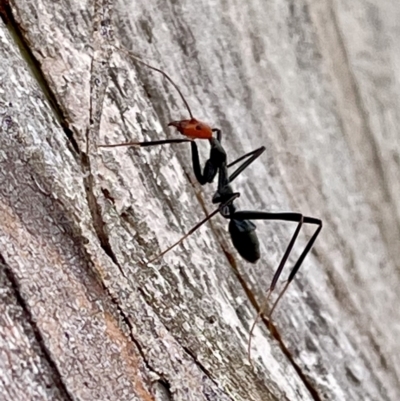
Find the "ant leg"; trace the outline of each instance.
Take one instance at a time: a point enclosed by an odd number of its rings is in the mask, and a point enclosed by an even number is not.
[[[168,144],[175,143],[191,142],[191,140],[189,139],[168,139],[164,140],[153,141],[135,142],[130,142],[115,144],[104,144],[98,145],[98,147],[103,148],[108,148],[123,147],[127,146],[142,147],[147,147],[151,146]]]
[[[154,262],[155,261],[160,258],[172,249],[183,242],[186,238],[196,231],[199,228],[216,214],[219,210],[220,209],[216,209],[209,215],[198,223],[193,227],[183,236],[175,243],[173,244],[163,251],[156,256],[151,259],[145,264],[147,265]]]
[[[269,314],[269,318],[271,317],[279,301],[282,297],[286,291],[288,287],[293,280],[301,265],[304,259],[312,247],[322,228],[322,221],[314,218],[304,217],[304,223],[315,224],[319,226],[309,241],[306,246],[296,263],[289,275],[287,282],[284,287],[279,294],[277,299],[273,305]]]
[[[300,214],[300,219],[296,229],[287,247],[279,265],[273,277],[270,287],[270,291],[272,292],[275,288],[275,287],[284,267],[292,249],[293,249],[296,240],[298,236],[304,221],[304,216]]]
[[[134,142],[130,142],[115,144],[102,144],[97,146],[100,148],[111,148],[131,146],[136,147],[147,147],[159,145],[171,144],[178,143],[191,142],[192,158],[192,162],[193,168],[196,178],[202,186],[208,182],[211,182],[217,173],[218,169],[212,169],[212,165],[208,166],[208,160],[206,163],[204,170],[204,175],[202,172],[197,145],[193,140],[187,139],[181,139],[170,139],[154,141]]]
[[[277,305],[295,276],[308,253],[311,249],[322,228],[322,222],[320,219],[304,216],[298,213],[274,213],[250,211],[238,211],[229,216],[230,219],[243,220],[268,220],[289,221],[298,222],[297,227],[287,247],[279,265],[274,275],[266,297],[252,325],[250,332],[248,344],[248,359],[252,367],[251,354],[251,342],[253,332],[259,318],[261,317],[265,310],[271,294],[275,287],[297,238],[302,227],[303,223],[317,225],[318,227],[304,249],[290,273],[287,281],[284,287],[279,294],[278,297],[274,303],[268,316],[268,322],[270,323],[272,315]]]
[[[251,211],[237,211],[226,218],[237,220],[265,220],[286,221],[297,222],[298,225],[294,233],[276,272],[274,275],[271,285],[271,291],[274,289],[291,251],[292,250],[303,223],[308,224],[317,225],[318,227],[302,252],[295,265],[291,271],[284,289],[279,295],[278,300],[280,299],[287,288],[300,268],[306,256],[311,249],[322,228],[322,220],[311,217],[303,216],[302,214],[290,212],[284,213],[275,213]],[[272,309],[275,309],[277,302],[275,302]],[[271,316],[272,312],[268,315]]]
[[[202,185],[212,182],[220,169],[226,164],[226,153],[220,142],[221,134],[219,129],[217,132],[217,138],[211,138],[209,141],[211,146],[209,159],[205,163],[203,171],[201,167],[197,145],[195,141],[191,141],[192,158],[192,162],[194,173],[198,181]]]
[[[304,221],[304,218],[301,214],[299,223],[297,225],[296,230],[293,234],[288,246],[287,245],[286,250],[272,279],[271,284],[268,289],[267,294],[255,319],[251,328],[249,336],[249,342],[247,351],[249,360],[251,365],[251,340],[253,332],[258,320],[264,313],[267,308],[269,299],[277,283],[288,258],[292,250]],[[270,313],[268,315],[268,325],[271,321],[272,314],[279,301],[287,289],[289,285],[289,280],[287,280],[285,286],[272,306]]]
[[[211,182],[217,173],[218,169],[213,169],[213,164],[211,167],[208,159],[206,163],[204,169],[204,173],[202,173],[197,145],[193,140],[187,139],[170,139],[154,141],[134,142],[130,142],[115,144],[102,144],[97,147],[104,148],[110,148],[130,146],[137,147],[147,147],[159,145],[171,144],[178,143],[191,142],[192,158],[192,162],[193,168],[196,178],[201,185]]]
[[[240,174],[262,154],[266,149],[263,145],[262,147],[261,147],[246,154],[240,157],[227,165],[227,168],[231,167],[236,164],[245,159],[248,158],[245,162],[240,165],[229,177],[229,182],[231,182]]]
[[[218,190],[216,194],[213,199],[213,203],[220,203],[221,195],[227,191],[232,191],[227,189],[232,181],[240,174],[262,154],[266,149],[264,146],[250,152],[240,157],[234,161],[229,164],[226,164],[226,153],[222,146],[220,142],[221,138],[221,134],[215,129],[217,132],[217,139],[210,140],[211,144],[215,147],[215,153],[218,153],[219,157],[220,157],[217,163],[215,163],[214,178],[217,173],[219,168]],[[228,168],[240,162],[247,158],[249,159],[244,162],[229,176],[228,173]],[[216,160],[218,158],[217,154],[213,155],[213,149],[211,149],[210,156],[210,161],[212,161],[214,156]],[[224,155],[225,159],[220,156]]]
[[[299,222],[295,231],[288,245],[277,269],[274,275],[270,286],[268,289],[266,297],[257,314],[256,318],[255,318],[251,327],[249,335],[248,348],[247,352],[249,361],[252,366],[251,355],[251,347],[252,335],[256,325],[261,316],[263,315],[267,307],[269,299],[274,289],[292,249],[302,226],[304,220],[303,216],[299,213]],[[277,304],[277,300],[273,306],[269,315],[268,316],[268,321],[270,321],[273,310]],[[278,297],[278,301],[280,299],[284,292],[281,292]],[[287,283],[285,289],[285,291],[287,287]]]
[[[147,147],[159,145],[171,144],[178,143],[191,142],[192,160],[193,169],[196,177],[200,184],[203,185],[208,182],[212,182],[218,170],[216,168],[215,171],[207,165],[209,161],[207,161],[204,170],[204,175],[202,172],[197,145],[193,140],[187,139],[170,139],[154,141],[134,142],[130,142],[115,144],[102,144],[97,147],[104,148],[111,148],[131,146],[136,147]]]
[[[210,157],[206,162],[203,171],[200,162],[199,154],[197,145],[194,140],[183,138],[181,139],[170,139],[154,141],[134,142],[130,142],[115,144],[101,144],[97,147],[104,148],[110,148],[130,146],[139,147],[146,147],[169,144],[191,142],[192,162],[193,169],[197,180],[202,185],[212,182],[218,172],[219,167],[226,161],[226,154],[219,141],[220,140],[214,138],[210,139],[211,148],[210,151]],[[217,137],[221,137],[220,130],[214,129],[217,133]]]
[[[147,265],[155,261],[164,255],[175,247],[183,242],[186,238],[192,234],[198,229],[205,223],[209,220],[223,208],[225,208],[228,204],[232,203],[235,199],[239,197],[241,195],[238,193],[233,193],[230,198],[202,220],[193,227],[183,236],[175,243],[166,249],[146,263],[146,265]]]

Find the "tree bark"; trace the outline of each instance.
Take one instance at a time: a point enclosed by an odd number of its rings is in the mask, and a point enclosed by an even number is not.
[[[399,297],[400,197],[400,100],[400,3],[386,1],[354,2],[301,0],[297,2],[175,2],[139,1],[1,0],[0,33],[0,400],[399,400]],[[159,74],[134,60],[123,49],[166,71],[179,86],[197,118],[223,130],[222,142],[230,161],[264,144],[268,150],[232,184],[241,195],[236,204],[243,210],[292,211],[323,219],[324,229],[273,316],[273,326],[260,321],[252,336],[252,367],[246,355],[250,328],[296,225],[292,223],[256,221],[263,256],[255,266],[241,260],[231,243],[224,218],[217,216],[160,259],[145,263],[177,240],[215,208],[211,201],[217,183],[201,187],[196,181],[191,166],[190,146],[186,143],[147,148],[99,148],[98,144],[180,137],[166,126],[171,121],[189,117],[177,91]],[[312,227],[304,228],[283,276],[284,280],[312,233]],[[200,143],[202,160],[207,159],[209,145]]]

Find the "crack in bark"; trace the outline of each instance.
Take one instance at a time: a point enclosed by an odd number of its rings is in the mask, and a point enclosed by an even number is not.
[[[135,337],[132,333],[133,333],[133,327],[128,317],[124,312],[119,304],[117,298],[116,300],[104,285],[105,290],[109,295],[111,300],[116,307],[122,319],[122,320],[129,329],[129,337],[133,343],[136,347],[148,371],[152,372],[157,375],[161,379],[157,380],[162,383],[168,394],[171,400],[174,400],[173,395],[171,391],[171,385],[165,375],[161,373],[157,372],[157,370],[153,368],[147,360],[143,348],[140,343]],[[144,301],[145,299],[142,292],[138,287],[138,292],[142,294]]]
[[[213,379],[211,373],[204,365],[199,362],[197,356],[187,347],[181,344],[182,349],[189,355],[202,372],[214,383],[216,387],[219,387],[217,382]]]
[[[309,392],[312,397],[315,401],[323,401],[319,394],[316,388],[312,384],[309,380],[306,375],[302,370],[298,363],[296,363],[288,348],[286,346],[279,332],[272,322],[264,318],[262,318],[263,323],[267,326],[271,334],[278,343],[283,353],[287,358],[295,370],[301,380]]]
[[[390,209],[391,216],[397,216],[397,211],[395,207],[395,201],[386,183],[389,182],[385,177],[385,170],[378,146],[369,119],[369,114],[365,107],[360,87],[352,67],[346,45],[334,8],[330,5],[330,16],[332,20],[336,34],[338,44],[344,63],[344,71],[347,76],[351,91],[354,98],[354,103],[361,122],[361,129],[368,139],[364,143],[371,156],[369,161],[375,167],[370,171],[376,171],[374,178],[374,185],[378,185],[381,189],[382,197],[378,202],[368,202],[372,205],[380,204],[383,201],[386,207]],[[388,228],[386,223],[388,223],[387,219],[382,219],[377,207],[370,206],[374,213],[374,219],[380,231],[389,244],[393,243],[393,238],[399,238],[400,226],[393,217],[390,221],[392,229]],[[347,136],[352,135],[345,127],[342,121],[345,117],[341,117],[341,124],[343,132]],[[392,253],[388,248],[388,253],[393,255],[393,260],[398,261],[397,255]],[[367,192],[367,196],[370,201],[371,194]],[[353,154],[355,153],[354,149],[350,147]]]
[[[13,38],[20,51],[21,55],[26,61],[35,79],[48,101],[57,120],[61,126],[76,154],[81,155],[81,165],[84,176],[84,187],[86,191],[88,204],[92,217],[93,226],[102,248],[109,257],[118,267],[125,278],[124,273],[112,249],[109,241],[109,237],[105,230],[105,224],[101,216],[100,209],[93,191],[94,182],[89,157],[79,149],[78,143],[75,141],[73,130],[69,129],[68,119],[56,96],[47,81],[42,71],[40,62],[36,58],[30,48],[29,42],[23,33],[23,29],[18,24],[12,12],[12,10],[7,0],[1,0],[0,5],[0,16],[8,21],[7,25]]]
[[[6,276],[9,281],[16,300],[23,311],[27,322],[31,328],[35,339],[43,353],[44,357],[53,373],[53,378],[58,389],[66,400],[71,401],[75,401],[73,395],[69,392],[56,363],[51,356],[51,352],[46,345],[45,341],[40,330],[35,321],[29,308],[28,304],[22,295],[19,282],[17,277],[10,266],[7,263],[2,255],[0,253],[0,265],[4,270]]]
[[[46,97],[57,120],[60,124],[72,147],[75,155],[80,155],[81,165],[84,177],[84,186],[86,193],[89,208],[92,218],[93,226],[100,243],[103,250],[118,267],[125,278],[125,275],[111,247],[108,235],[105,230],[105,224],[101,216],[100,207],[97,202],[93,189],[94,183],[89,157],[79,149],[78,143],[75,140],[73,131],[69,126],[67,117],[56,96],[49,85],[41,68],[41,64],[34,55],[30,48],[29,41],[23,34],[23,30],[16,21],[11,8],[7,0],[1,0],[0,5],[0,14],[4,20],[7,19],[7,25],[11,35],[20,51],[21,56],[25,59],[32,73],[42,92]]]
[[[19,24],[15,18],[8,0],[0,0],[0,15],[16,45],[19,50],[21,57],[26,61],[27,65],[40,89],[47,100],[51,108],[56,119],[61,126],[71,145],[72,145],[74,157],[80,153],[79,147],[73,135],[73,131],[69,127],[68,120],[65,109],[63,110],[62,105],[58,102],[57,97],[51,88],[41,68],[41,64],[32,52],[29,40],[24,34],[24,29]]]
[[[169,382],[164,379],[160,378],[157,382],[163,389],[165,393],[164,395],[169,398],[168,399],[168,400],[173,401],[173,397],[171,389],[171,386]]]
[[[84,180],[89,209],[92,217],[92,223],[101,246],[105,253],[109,256],[111,260],[118,268],[124,278],[128,280],[113,250],[109,240],[109,237],[105,230],[105,225],[100,212],[100,207],[94,194],[93,189],[94,182],[91,170],[89,157],[86,154],[82,153],[82,168],[86,168],[89,172]],[[112,303],[116,308],[123,322],[129,330],[129,337],[135,346],[141,357],[148,371],[152,372],[163,380],[159,380],[163,385],[171,400],[173,400],[173,396],[170,390],[171,386],[166,377],[155,370],[146,359],[144,351],[138,340],[133,336],[133,327],[128,317],[124,312],[117,298],[115,298],[105,284],[102,281],[101,284],[104,290],[108,295]],[[143,294],[140,288],[135,288],[143,295]]]

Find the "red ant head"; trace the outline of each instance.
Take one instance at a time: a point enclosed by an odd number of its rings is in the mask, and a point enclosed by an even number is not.
[[[172,126],[176,127],[179,132],[184,135],[192,139],[211,139],[213,133],[211,127],[204,123],[195,119],[188,120],[174,121],[168,124],[168,126]]]

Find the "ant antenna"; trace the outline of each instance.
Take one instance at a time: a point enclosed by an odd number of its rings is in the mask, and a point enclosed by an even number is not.
[[[162,70],[158,68],[154,67],[143,61],[140,57],[136,55],[132,52],[124,48],[120,48],[112,44],[112,46],[121,51],[125,53],[129,56],[134,59],[138,62],[153,70],[158,72],[162,74],[173,86],[177,91],[185,105],[192,120],[194,118],[189,105],[179,88],[169,75]]]

